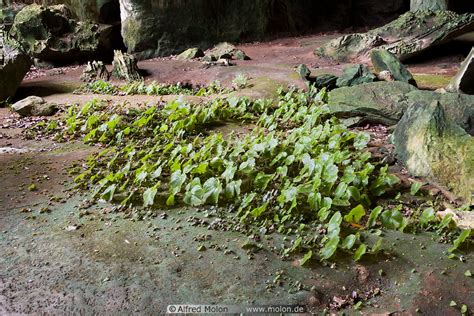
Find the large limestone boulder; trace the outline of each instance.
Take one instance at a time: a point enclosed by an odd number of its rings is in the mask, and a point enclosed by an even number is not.
[[[31,65],[30,58],[16,49],[6,44],[2,44],[4,39],[0,38],[0,61],[0,103],[13,96],[20,85],[24,77],[29,70]]]
[[[471,135],[474,135],[474,96],[470,95],[455,93],[440,93],[424,90],[413,90],[404,96],[403,106],[407,108],[415,104],[430,104],[435,101],[436,101],[442,106],[445,116],[450,120],[454,122]]]
[[[381,123],[388,125],[396,125],[408,108],[416,104],[430,104],[434,101],[439,102],[443,108],[446,117],[456,123],[468,133],[474,136],[474,96],[464,94],[452,93],[440,93],[424,90],[420,90],[409,84],[397,81],[390,82],[377,82],[348,87],[334,89],[329,93],[328,102],[329,107],[332,113],[337,116],[343,118],[359,118],[360,121],[367,122]]]
[[[341,118],[359,118],[359,122],[367,122],[380,123],[388,125],[395,125],[401,118],[407,106],[405,96],[407,93],[417,90],[412,85],[402,82],[392,81],[394,82],[378,82],[363,84],[351,87],[346,87],[334,89],[329,93],[328,104],[330,109],[333,114]]]
[[[340,61],[348,61],[355,60],[365,62],[369,60],[370,52],[374,49],[384,49],[390,52],[396,56],[402,61],[421,54],[432,47],[445,44],[449,42],[460,38],[469,39],[469,36],[463,37],[474,32],[474,14],[459,14],[449,11],[423,11],[408,12],[404,14],[397,19],[388,24],[365,33],[360,33],[345,35],[330,41],[323,46],[315,50],[316,55]]]
[[[474,183],[474,137],[469,134],[446,115],[444,108],[438,101],[434,101],[430,104],[425,103],[415,104],[409,108],[397,126],[393,135],[393,140],[398,158],[403,161],[412,176],[426,177],[443,185],[468,202],[473,203]]]
[[[102,50],[106,50],[110,45],[109,41],[109,37],[111,30],[110,26],[101,25],[85,21],[80,23],[73,19],[69,10],[66,6],[60,5],[45,7],[35,4],[24,7],[16,16],[13,25],[10,31],[10,36],[19,43],[24,50],[31,56],[35,58],[53,63],[65,63],[76,62],[79,60],[86,60],[98,55]]]
[[[385,71],[388,71],[393,79],[394,80],[405,82],[413,85],[417,86],[416,82],[412,75],[404,65],[400,61],[397,57],[388,51],[381,49],[373,50],[370,55],[373,66],[376,72],[380,74]]]
[[[454,77],[446,89],[447,91],[452,92],[457,92],[469,94],[474,94],[474,47],[466,59],[462,64],[460,69],[456,76]]]

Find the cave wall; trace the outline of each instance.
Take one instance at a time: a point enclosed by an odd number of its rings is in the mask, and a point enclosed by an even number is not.
[[[290,34],[300,34],[311,31],[319,31],[338,30],[353,26],[371,26],[380,24],[392,19],[409,9],[409,0],[388,0],[384,1],[374,0],[255,0],[251,1],[245,0],[120,0],[123,39],[129,51],[143,57],[160,56],[178,52],[190,46],[197,45],[204,47],[220,41],[229,41],[233,42],[257,40],[283,33]]]
[[[330,31],[341,30],[351,27],[369,27],[383,24],[409,10],[410,0],[280,0],[111,0],[19,0],[15,3],[29,4],[34,2],[47,5],[63,3],[69,6],[75,17],[81,20],[86,20],[115,25],[121,32],[123,39],[118,36],[116,41],[123,41],[129,51],[142,58],[167,55],[179,52],[191,46],[199,46],[204,48],[221,41],[237,42],[259,40],[280,35],[298,35],[313,31]],[[11,0],[0,0],[1,7],[11,4]]]

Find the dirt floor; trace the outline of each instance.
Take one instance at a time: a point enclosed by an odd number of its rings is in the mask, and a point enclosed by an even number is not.
[[[35,121],[31,119],[21,119],[4,107],[0,112],[0,288],[0,314],[155,314],[164,313],[168,304],[205,304],[238,305],[303,304],[313,313],[331,312],[351,314],[410,315],[419,313],[429,315],[459,315],[462,303],[474,311],[474,279],[464,275],[467,270],[474,271],[472,248],[461,258],[449,259],[446,253],[450,245],[440,242],[437,236],[430,234],[413,235],[396,232],[385,233],[384,251],[376,257],[356,264],[348,259],[342,259],[331,265],[315,263],[308,267],[299,267],[298,257],[282,260],[275,251],[282,244],[279,235],[254,236],[252,242],[262,243],[259,249],[247,250],[248,237],[231,229],[225,216],[212,208],[190,211],[186,208],[125,215],[117,211],[117,206],[108,203],[88,204],[88,192],[80,194],[73,190],[73,183],[67,167],[79,164],[96,149],[78,142],[56,143],[50,140],[26,140],[21,132]],[[314,73],[340,73],[344,65],[317,59],[311,52],[334,35],[281,39],[270,42],[239,45],[253,60],[236,62],[237,66],[225,67],[215,66],[207,68],[197,61],[180,61],[170,58],[141,61],[138,66],[147,72],[146,80],[170,83],[185,82],[205,84],[217,79],[227,86],[238,73],[247,74],[252,86],[240,92],[251,97],[270,96],[279,85],[303,85],[293,68],[300,63],[306,63]],[[128,102],[133,105],[157,103],[160,97],[78,95],[71,92],[82,84],[79,80],[82,67],[33,71],[16,96],[39,95],[49,101],[64,105],[81,104],[94,98],[109,99],[115,102]],[[409,65],[422,89],[442,88],[456,72],[463,56],[455,55]],[[363,303],[357,311],[352,304],[356,298],[363,298]]]

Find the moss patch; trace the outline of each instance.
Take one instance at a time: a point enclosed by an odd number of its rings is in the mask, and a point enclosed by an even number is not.
[[[437,89],[446,87],[449,83],[452,78],[453,77],[448,75],[426,74],[414,74],[414,77],[420,89],[426,89],[435,90]]]

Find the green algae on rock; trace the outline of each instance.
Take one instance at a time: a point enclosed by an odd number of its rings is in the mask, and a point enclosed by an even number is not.
[[[465,199],[468,203],[472,203],[474,188],[474,137],[470,135],[461,127],[449,119],[439,101],[434,101],[430,104],[422,103],[416,103],[408,109],[396,128],[394,134],[393,139],[398,157],[403,161],[412,175],[429,178],[449,188],[456,194]]]
[[[328,102],[330,111],[335,115],[342,118],[359,117],[364,121],[394,125],[400,120],[405,110],[406,106],[403,102],[407,93],[417,90],[413,86],[403,82],[386,82],[383,81],[371,83],[363,84],[352,87],[346,87],[334,89],[329,93]]]
[[[316,55],[340,61],[359,60],[368,60],[370,52],[376,48],[384,49],[392,53],[401,60],[420,55],[426,50],[434,46],[445,44],[463,35],[474,31],[474,14],[459,14],[449,11],[424,11],[408,12],[404,14],[397,19],[386,25],[370,31],[366,33],[360,33],[345,35],[330,41],[322,47],[315,50]]]
[[[28,54],[34,58],[54,63],[59,63],[76,62],[82,59],[87,59],[96,55],[109,46],[108,37],[111,31],[111,27],[87,22],[78,22],[73,19],[69,10],[65,5],[60,5],[45,7],[35,4],[24,7],[16,16],[14,22],[9,34]]]
[[[368,67],[362,64],[357,64],[359,65],[350,66],[344,69],[343,74],[337,79],[336,84],[339,87],[346,87],[353,86],[365,83],[370,83],[378,80],[376,77],[368,68]]]
[[[189,48],[177,56],[178,59],[184,60],[188,60],[201,57],[204,57],[204,52],[199,48]]]
[[[394,80],[405,82],[417,86],[416,82],[412,75],[404,65],[399,61],[397,57],[388,51],[383,49],[373,50],[370,54],[373,66],[376,72],[389,71]]]

